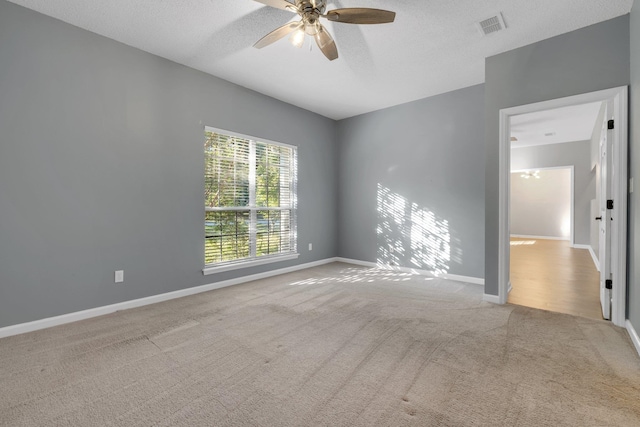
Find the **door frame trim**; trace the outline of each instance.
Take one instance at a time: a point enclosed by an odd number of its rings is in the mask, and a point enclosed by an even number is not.
[[[613,100],[613,117],[616,122],[614,133],[614,144],[612,164],[617,174],[613,181],[612,194],[616,204],[613,210],[611,268],[614,279],[612,294],[612,307],[611,320],[615,325],[624,327],[626,319],[627,261],[627,253],[628,155],[628,85],[574,96],[501,109],[499,113],[499,242],[498,265],[498,304],[506,304],[509,288],[510,220],[509,216],[510,186],[510,148],[510,117],[516,115],[588,103]]]

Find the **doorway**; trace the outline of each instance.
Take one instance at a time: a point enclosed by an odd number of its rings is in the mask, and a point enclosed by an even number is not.
[[[599,273],[593,255],[598,245],[592,246],[591,225],[596,222],[590,215],[592,202],[597,198],[597,159],[594,154],[600,140],[601,128],[606,112],[606,103],[596,102],[576,106],[519,115],[511,118],[510,241],[510,276],[511,288],[506,302],[530,307],[602,320],[599,290]]]
[[[608,150],[609,172],[603,179],[607,179],[609,193],[605,196],[607,205],[605,218],[608,232],[607,237],[610,243],[605,251],[605,257],[599,261],[607,260],[610,269],[601,275],[599,282],[602,307],[610,307],[610,317],[615,325],[624,326],[626,314],[625,310],[626,298],[626,240],[627,176],[627,87],[622,87],[602,91],[500,110],[500,195],[499,220],[500,224],[499,237],[499,289],[498,302],[503,304],[507,302],[509,291],[511,287],[510,276],[511,237],[510,222],[511,154],[512,118],[529,113],[537,113],[550,110],[599,102],[608,104],[605,123],[609,124],[605,130],[610,145]],[[560,298],[559,294],[552,289],[550,298]],[[591,217],[591,209],[585,213]]]

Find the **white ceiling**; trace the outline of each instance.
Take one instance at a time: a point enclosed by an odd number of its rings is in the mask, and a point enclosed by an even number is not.
[[[484,58],[630,12],[634,0],[437,0],[328,0],[328,10],[340,7],[368,7],[392,10],[397,13],[395,23],[369,26],[324,22],[336,41],[340,58],[330,63],[315,46],[309,52],[309,40],[303,49],[296,49],[285,39],[261,50],[251,48],[255,42],[272,30],[297,16],[287,11],[271,8],[251,0],[9,0],[15,3],[154,54],[205,72],[333,119],[341,119],[484,82]],[[486,37],[481,37],[474,24],[502,11],[508,29]]]
[[[524,114],[511,117],[511,136],[518,139],[511,142],[511,148],[590,140],[592,136],[600,110],[602,106],[602,101],[593,103],[560,108]]]

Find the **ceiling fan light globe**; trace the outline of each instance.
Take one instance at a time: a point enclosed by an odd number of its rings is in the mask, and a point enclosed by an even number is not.
[[[321,26],[317,21],[314,23],[307,23],[304,28],[304,31],[307,35],[314,36],[321,30]]]
[[[299,29],[292,33],[292,34],[290,38],[291,43],[296,47],[300,48],[304,45],[305,37],[305,31],[302,30],[304,29]]]

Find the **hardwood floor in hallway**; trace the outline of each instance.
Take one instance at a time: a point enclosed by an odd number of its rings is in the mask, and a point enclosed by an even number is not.
[[[596,319],[602,319],[599,297],[599,274],[588,250],[571,248],[568,241],[539,239],[511,238],[510,276],[512,289],[508,297],[508,303]]]

